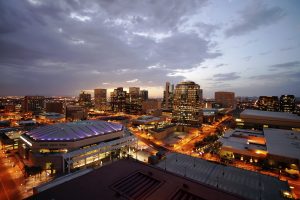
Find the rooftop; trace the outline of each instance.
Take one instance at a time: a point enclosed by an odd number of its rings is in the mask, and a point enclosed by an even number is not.
[[[37,128],[33,130],[26,133],[25,134],[34,140],[50,141],[73,140],[77,140],[84,139],[90,137],[107,134],[113,132],[121,131],[123,129],[123,125],[104,121],[90,120],[86,121],[81,121],[68,123],[64,123],[49,125]]]
[[[30,199],[129,199],[133,200],[136,199],[155,200],[159,199],[180,200],[184,199],[207,200],[216,200],[221,198],[225,200],[234,200],[243,199],[242,197],[222,191],[216,187],[203,184],[184,177],[143,163],[129,159],[127,160],[120,160],[111,164],[102,167],[86,174],[63,183],[41,192],[29,198]]]
[[[270,199],[275,200],[284,199],[281,194],[281,191],[289,191],[288,183],[278,180],[278,178],[261,174],[256,172],[244,170],[236,167],[222,165],[214,163],[201,159],[192,157],[187,155],[179,154],[172,153],[167,155],[167,159],[165,161],[161,161],[157,166],[161,168],[174,173],[182,175],[186,177],[197,181],[203,184],[206,184],[220,189],[229,193],[235,194],[247,199],[251,199],[255,200],[262,199]]]
[[[253,110],[247,109],[240,113],[241,118],[246,117],[264,118],[267,118],[275,120],[290,121],[295,121],[300,123],[300,116],[299,116],[295,114],[283,112],[275,112],[269,111]]]
[[[152,116],[142,116],[138,118],[133,121],[136,122],[145,124],[148,123],[156,122],[161,120],[161,118]]]
[[[288,130],[277,129],[265,128],[264,131],[268,153],[272,155],[277,155],[285,157],[287,157],[300,160],[300,132]]]

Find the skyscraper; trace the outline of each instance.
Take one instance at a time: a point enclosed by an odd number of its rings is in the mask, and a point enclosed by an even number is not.
[[[91,106],[91,94],[87,93],[84,91],[82,91],[79,95],[79,104],[83,106]]]
[[[215,99],[216,103],[221,104],[222,107],[225,108],[235,108],[235,93],[233,92],[228,92],[218,91],[220,92],[215,92]]]
[[[126,102],[127,91],[123,91],[123,87],[119,87],[116,89],[114,89],[113,93],[112,91],[110,97],[111,101],[110,102],[111,106],[111,110],[114,112],[125,112]]]
[[[140,88],[138,87],[129,87],[129,92],[126,98],[126,113],[135,114],[137,114],[141,112],[142,108],[142,100],[140,94]]]
[[[142,90],[141,89],[140,94],[142,101],[144,101],[148,100],[148,90]]]
[[[295,96],[293,95],[281,95],[280,100],[280,111],[285,112],[290,112],[290,113],[294,112],[295,108]]]
[[[168,110],[172,110],[173,106],[173,101],[174,89],[174,85],[172,84],[170,88],[170,83],[168,82],[166,82],[166,85],[165,90],[163,96],[162,108]]]
[[[107,101],[107,89],[94,89],[94,94],[95,108],[96,108],[100,110],[105,110]]]
[[[30,112],[37,113],[37,114],[43,111],[45,107],[45,97],[43,96],[25,96],[24,98],[23,107],[23,111],[26,112]]]
[[[200,125],[201,110],[200,109],[200,86],[193,82],[190,81],[186,82],[182,82],[176,85],[175,91],[174,93],[173,112],[172,121],[179,124],[198,126]]]

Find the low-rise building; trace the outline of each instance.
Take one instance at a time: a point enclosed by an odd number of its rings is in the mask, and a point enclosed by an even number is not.
[[[296,168],[300,169],[300,132],[288,130],[278,129],[265,128],[261,131],[239,129],[231,130],[227,131],[223,137],[219,139],[222,144],[220,156],[227,159],[239,159],[244,161],[256,163],[262,161],[268,160],[269,165],[285,167],[293,169]]]
[[[299,116],[295,114],[282,112],[263,111],[257,110],[251,110],[247,109],[240,113],[240,119],[236,119],[237,125],[240,128],[252,129],[252,128],[261,130],[264,128],[276,128],[283,129],[296,130],[300,130],[300,116]]]

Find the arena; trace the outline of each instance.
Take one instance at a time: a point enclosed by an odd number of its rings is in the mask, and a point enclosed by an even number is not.
[[[131,145],[133,148],[137,141],[134,136],[129,133],[122,124],[112,123],[104,121],[92,120],[67,123],[63,123],[50,125],[37,128],[31,131],[27,132],[20,136],[18,148],[20,156],[32,166],[40,166],[44,169],[51,170],[51,173],[68,171],[69,172],[74,169],[96,164],[101,164],[106,158],[112,159],[112,157],[124,157],[130,149]]]

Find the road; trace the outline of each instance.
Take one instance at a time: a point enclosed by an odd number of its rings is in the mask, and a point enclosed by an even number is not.
[[[11,165],[2,153],[0,155],[0,199],[7,200],[13,200],[22,199],[20,195],[20,190],[19,192],[18,187],[12,177],[10,172]]]

